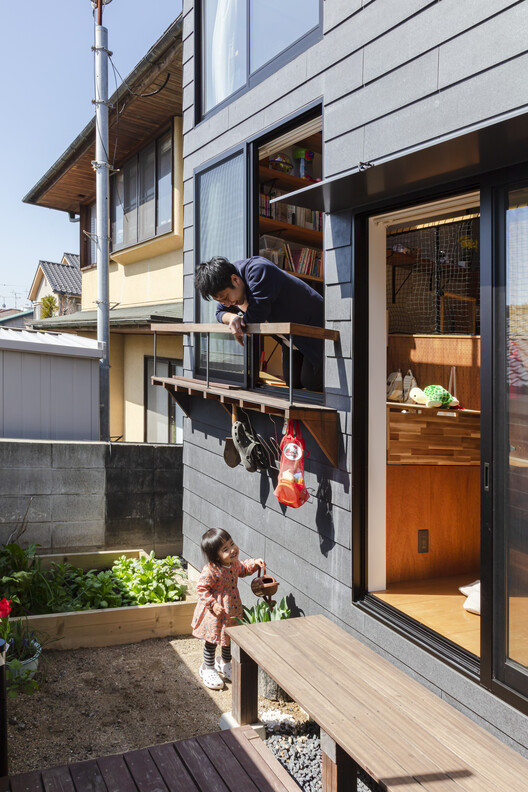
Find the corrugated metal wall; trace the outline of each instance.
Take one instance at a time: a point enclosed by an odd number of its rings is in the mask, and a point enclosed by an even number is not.
[[[0,350],[0,437],[22,439],[99,440],[99,397],[98,393],[99,369],[98,359],[83,358]]]

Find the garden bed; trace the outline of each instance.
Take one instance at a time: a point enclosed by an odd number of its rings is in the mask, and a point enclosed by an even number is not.
[[[32,616],[27,617],[28,627],[42,636],[52,649],[66,650],[70,649],[113,646],[139,642],[147,639],[190,634],[192,617],[197,599],[192,592],[193,585],[188,582],[187,596],[184,601],[58,613]],[[84,570],[94,569],[101,570],[108,568],[120,556],[135,558],[148,554],[142,549],[119,551],[105,551],[86,553],[56,554],[40,555],[43,569],[49,568],[52,563],[68,562]]]

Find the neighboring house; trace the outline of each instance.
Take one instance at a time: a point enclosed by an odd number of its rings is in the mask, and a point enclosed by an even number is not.
[[[28,296],[34,305],[34,317],[36,321],[42,318],[42,298],[49,296],[54,296],[56,304],[56,310],[55,315],[61,316],[71,314],[81,309],[81,281],[80,260],[77,254],[64,253],[60,263],[44,261],[40,261]]]
[[[99,359],[102,346],[96,341],[65,334],[39,332],[32,330],[0,327],[0,438],[32,440],[58,440],[89,441],[98,440],[99,402]]]
[[[22,328],[32,322],[34,312],[33,309],[29,310],[6,309],[0,311],[0,327],[15,327]]]
[[[370,0],[284,0],[270,18],[267,4],[184,0],[184,322],[211,321],[213,306],[199,303],[194,290],[195,263],[217,254],[236,260],[263,251],[284,267],[295,249],[316,267],[296,270],[323,291],[327,327],[340,331],[340,343],[326,342],[324,394],[295,393],[295,401],[317,406],[338,435],[315,438],[303,427],[307,443],[306,482],[312,497],[300,510],[281,508],[273,494],[276,476],[225,466],[222,450],[231,422],[222,402],[243,405],[256,433],[278,439],[289,402],[271,373],[257,370],[262,350],[257,337],[253,389],[243,388],[245,368],[240,350],[227,341],[211,343],[208,376],[243,389],[197,392],[196,378],[206,379],[204,346],[186,336],[183,377],[173,387],[189,414],[184,437],[184,556],[195,568],[201,568],[200,538],[212,525],[229,528],[245,556],[262,556],[293,607],[304,613],[324,613],[518,749],[528,751],[528,455],[526,370],[528,337],[528,94],[526,40],[528,1],[501,0],[457,2]],[[411,368],[420,385],[450,385],[467,411],[458,413],[387,404],[386,379]],[[458,586],[481,580],[481,616],[466,611]]]
[[[110,134],[109,150],[113,158],[113,170],[111,174],[111,245],[109,275],[110,322],[110,437],[133,442],[182,443],[182,414],[171,397],[149,383],[154,369],[154,340],[150,322],[181,321],[183,305],[182,131],[181,120],[182,88],[182,21],[181,16],[167,30],[110,98],[109,126]],[[72,332],[94,337],[96,333],[97,276],[95,264],[95,201],[96,181],[92,163],[95,157],[95,122],[94,118],[58,160],[25,197],[24,202],[65,211],[74,219],[80,215],[80,270],[82,277],[81,311],[35,322],[34,327]],[[162,338],[157,345],[157,373],[179,372],[182,362],[182,343],[178,338]],[[43,274],[49,268],[41,261]]]

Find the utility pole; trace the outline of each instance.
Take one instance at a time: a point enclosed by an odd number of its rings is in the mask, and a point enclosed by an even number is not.
[[[100,378],[100,440],[108,441],[110,436],[109,421],[109,405],[110,401],[109,386],[109,273],[109,170],[111,166],[108,160],[109,137],[108,114],[108,58],[111,54],[108,49],[108,31],[102,24],[103,6],[112,0],[91,0],[93,9],[97,11],[97,22],[95,28],[95,45],[93,49],[95,56],[95,73],[96,95],[94,100],[96,117],[96,143],[95,160],[91,163],[96,173],[96,244],[97,292],[97,340],[103,344],[103,351],[99,366]]]

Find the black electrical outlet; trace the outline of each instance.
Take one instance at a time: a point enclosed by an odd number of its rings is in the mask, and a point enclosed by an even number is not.
[[[418,553],[425,553],[429,552],[429,534],[428,529],[422,529],[418,531]]]

